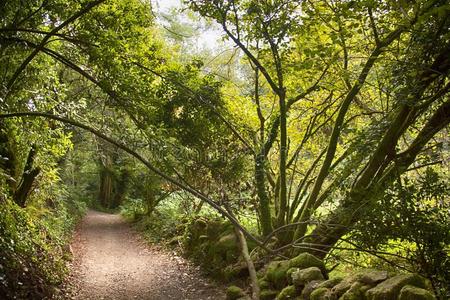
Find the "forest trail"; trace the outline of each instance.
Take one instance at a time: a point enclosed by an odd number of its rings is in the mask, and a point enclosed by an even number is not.
[[[83,221],[80,228],[77,232],[72,245],[74,253],[73,269],[70,281],[71,299],[181,299],[224,299],[225,297],[222,291],[200,275],[199,270],[177,255],[145,244],[121,216],[93,211],[89,211]]]

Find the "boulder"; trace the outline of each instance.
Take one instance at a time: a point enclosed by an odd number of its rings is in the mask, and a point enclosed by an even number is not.
[[[333,287],[331,290],[331,295],[332,293],[333,298],[338,299],[348,290],[350,289],[354,282],[359,281],[357,280],[361,277],[357,275],[353,275],[344,279]]]
[[[310,300],[330,300],[331,298],[330,293],[331,295],[330,290],[324,287],[322,287],[313,291],[310,295]]]
[[[309,268],[298,270],[293,273],[292,274],[292,280],[293,284],[297,287],[303,288],[306,284],[312,281],[322,280],[324,279],[323,275],[321,271],[318,267],[309,267]]]
[[[321,288],[324,287],[330,289],[337,285],[338,284],[343,281],[343,278],[341,277],[337,277],[335,278],[329,279],[320,283],[317,287],[317,288]]]
[[[209,240],[217,240],[222,233],[226,230],[226,225],[223,221],[215,219],[211,219],[213,220],[209,220],[206,225],[206,235],[208,236]]]
[[[309,299],[312,292],[318,288],[319,286],[323,281],[324,280],[313,280],[315,281],[308,282],[303,289],[301,293],[301,298],[304,299]]]
[[[260,290],[269,289],[270,285],[268,281],[267,282],[266,278],[262,278],[258,280],[258,283]]]
[[[433,293],[425,289],[420,288],[410,285],[406,285],[401,289],[400,294],[398,300],[435,300],[436,298]]]
[[[307,253],[302,253],[297,256],[289,260],[289,266],[292,268],[296,267],[294,268],[305,269],[311,267],[316,267],[320,269],[325,277],[327,276],[327,271],[324,262],[318,258],[311,254]]]
[[[228,281],[231,281],[232,279],[239,278],[247,277],[248,275],[248,270],[247,265],[243,262],[238,262],[238,263],[226,266],[223,270],[224,279]]]
[[[426,288],[426,283],[424,278],[416,274],[405,274],[395,276],[382,282],[375,287],[370,289],[366,292],[366,296],[368,300],[396,300],[399,295],[402,288],[407,285],[411,285],[422,288]]]
[[[274,300],[279,292],[276,290],[262,290],[260,293],[260,300]]]
[[[365,292],[371,288],[372,286],[363,283],[358,281],[355,281],[351,286],[339,299],[340,300],[360,300],[365,298]]]
[[[229,300],[235,300],[240,298],[245,297],[245,295],[244,291],[240,288],[236,286],[229,286],[226,291],[226,299]]]
[[[234,263],[237,261],[239,254],[238,242],[236,237],[234,233],[229,233],[231,234],[226,234],[221,236],[219,240],[211,246],[208,250],[208,256],[212,257],[216,256],[222,260],[227,265]]]
[[[286,276],[289,284],[292,284],[292,274],[300,269],[298,268],[292,267],[288,269],[286,273]]]
[[[296,290],[295,286],[291,285],[286,287],[282,290],[281,291],[276,298],[276,300],[280,300],[293,299],[296,295]]]
[[[270,263],[269,264],[267,268],[266,275],[266,279],[277,289],[281,289],[285,287],[288,283],[287,276],[287,272],[289,268],[289,261],[285,260],[286,261],[274,261]]]
[[[226,252],[226,250],[233,250],[238,248],[237,239],[235,234],[233,233],[232,233],[221,236],[216,244],[216,248],[220,248],[222,251]]]
[[[360,273],[361,277],[359,279],[360,282],[371,285],[375,285],[387,279],[388,279],[388,272],[386,271],[371,270],[367,270],[365,271]]]

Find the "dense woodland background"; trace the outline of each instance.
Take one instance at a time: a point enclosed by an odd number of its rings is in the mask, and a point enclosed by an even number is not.
[[[266,0],[185,1],[181,10],[163,14],[155,13],[155,2],[132,0],[7,0],[0,3],[0,254],[0,296],[45,297],[51,295],[66,275],[67,246],[73,228],[88,207],[121,212],[154,241],[181,246],[192,259],[211,261],[205,268],[223,280],[243,276],[232,266],[243,264],[250,270],[278,257],[291,257],[305,251],[324,259],[329,269],[339,273],[366,267],[415,272],[429,279],[438,298],[449,298],[450,240],[449,130],[450,114],[450,5],[445,0],[395,1],[332,1],[322,0],[300,1]],[[226,244],[213,248],[199,232],[201,226],[237,234],[244,249],[228,252]],[[223,39],[216,42],[218,47],[198,47],[196,43],[206,29],[219,28]],[[217,239],[217,233],[209,232],[206,238]]]

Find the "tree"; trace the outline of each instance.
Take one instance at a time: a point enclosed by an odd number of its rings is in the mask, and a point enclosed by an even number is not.
[[[401,3],[350,2],[330,3],[326,1],[297,2],[293,1],[188,1],[191,8],[221,25],[226,36],[239,47],[254,69],[255,89],[252,98],[260,123],[258,128],[251,131],[259,132],[257,141],[253,147],[255,166],[255,182],[259,200],[260,217],[264,234],[269,234],[275,228],[296,228],[291,240],[279,234],[282,243],[292,242],[323,257],[365,212],[366,202],[378,201],[382,193],[397,177],[405,173],[431,139],[449,123],[446,96],[448,89],[448,31],[444,29],[448,21],[448,14],[443,2],[437,1],[418,2],[405,8]],[[315,212],[329,199],[340,194],[338,206],[327,215],[311,234],[307,234]],[[278,108],[272,118],[265,117],[261,94],[277,98]],[[297,134],[288,128],[301,130],[305,133],[289,156],[288,139]],[[310,100],[314,113],[300,113],[300,122],[287,115],[299,112],[296,106],[302,103],[304,108]],[[287,177],[292,178],[291,183],[297,185],[295,197],[288,197]],[[279,160],[276,174],[269,157],[271,153]],[[308,156],[309,151],[312,155],[306,164],[297,162],[299,158]],[[271,202],[275,205],[276,221],[272,220]],[[319,147],[310,148],[313,138]],[[302,167],[305,177],[296,175]],[[279,137],[277,150],[272,148]],[[430,49],[430,42],[436,47]],[[301,243],[306,238],[307,244]]]
[[[164,44],[154,30],[147,6],[137,1],[128,2],[117,0],[106,3],[96,1],[81,5],[75,4],[66,12],[54,1],[44,3],[37,11],[45,10],[51,23],[32,9],[17,14],[18,22],[11,13],[0,30],[2,51],[9,60],[9,68],[5,68],[5,113],[0,117],[37,116],[60,121],[89,131],[138,159],[173,189],[183,189],[213,207],[247,235],[264,247],[263,243],[250,234],[222,204],[227,204],[236,212],[246,206],[229,199],[240,198],[241,193],[257,196],[258,217],[264,237],[276,236],[281,250],[293,246],[322,256],[366,214],[370,203],[376,203],[397,178],[406,175],[411,166],[420,167],[418,158],[431,155],[426,151],[450,121],[448,94],[449,50],[448,11],[444,1],[416,1],[409,6],[402,2],[344,1],[333,3],[321,1],[188,1],[191,8],[202,16],[216,21],[241,53],[243,66],[234,83],[201,73],[202,63],[195,59],[187,63],[173,60],[168,53],[175,50]],[[58,104],[35,97],[31,106],[25,101],[31,93],[25,87],[36,86],[40,96],[51,88],[78,90],[90,103],[79,116],[69,105],[83,101],[67,99],[68,93],[59,92],[47,96]],[[47,86],[39,77],[48,66],[53,66],[51,77],[61,79]],[[70,73],[63,76],[54,76],[55,72]],[[220,160],[220,154],[234,159]]]

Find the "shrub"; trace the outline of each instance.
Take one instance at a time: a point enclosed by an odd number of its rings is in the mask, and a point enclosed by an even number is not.
[[[413,181],[405,179],[399,181],[389,190],[385,194],[382,200],[371,207],[372,214],[367,218],[359,223],[353,233],[352,238],[363,248],[376,251],[382,250],[404,257],[403,261],[395,256],[384,256],[385,259],[405,265],[411,270],[420,273],[430,279],[437,294],[444,298],[450,295],[450,272],[450,258],[449,254],[450,246],[450,218],[448,217],[450,209],[450,188],[445,178],[441,178],[439,174],[428,168],[423,177]]]
[[[34,211],[20,208],[10,200],[0,202],[0,299],[40,299],[50,297],[54,292],[56,287],[61,284],[67,272],[66,261],[67,256],[63,249],[69,238],[76,220],[81,216],[85,208],[75,203],[59,201],[54,208],[48,210],[42,218],[33,217]]]

